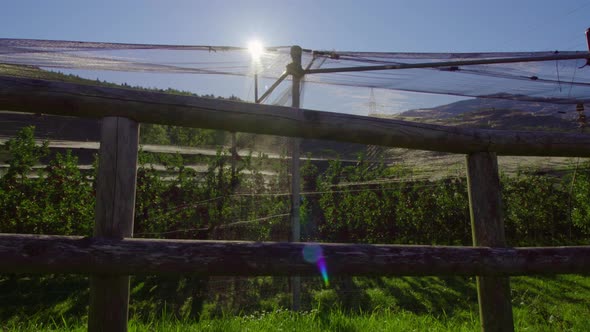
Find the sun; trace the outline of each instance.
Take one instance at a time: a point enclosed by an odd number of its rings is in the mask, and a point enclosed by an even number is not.
[[[264,54],[265,50],[264,46],[263,45],[260,41],[256,40],[253,40],[248,43],[248,50],[254,60],[259,60],[262,55]]]

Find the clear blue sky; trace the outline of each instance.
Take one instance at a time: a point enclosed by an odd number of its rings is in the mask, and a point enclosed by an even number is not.
[[[286,45],[299,44],[304,47],[319,49],[390,51],[510,51],[519,50],[586,49],[583,33],[590,25],[590,1],[521,1],[517,0],[469,1],[412,0],[404,1],[307,1],[254,0],[242,1],[156,1],[152,0],[136,1],[114,0],[89,1],[79,0],[63,1],[3,0],[0,15],[0,30],[3,37],[150,43],[242,45],[255,36],[270,45]]]
[[[144,43],[189,44],[245,46],[250,39],[258,39],[269,45],[289,45],[298,44],[306,48],[332,50],[446,52],[501,51],[587,50],[584,32],[590,25],[590,1],[521,1],[517,0],[471,1],[414,0],[402,1],[324,1],[320,0],[280,1],[249,0],[245,1],[160,1],[150,0],[140,1],[106,0],[97,1],[71,0],[34,1],[28,0],[2,0],[0,15],[0,36],[8,38],[29,38]]]

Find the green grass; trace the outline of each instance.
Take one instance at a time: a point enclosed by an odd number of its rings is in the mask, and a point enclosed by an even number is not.
[[[238,317],[228,317],[197,322],[164,319],[150,322],[130,321],[129,326],[129,331],[258,331],[401,331],[475,331],[479,329],[478,323],[475,317],[469,315],[441,320],[431,315],[419,315],[404,311],[391,311],[352,315],[339,311],[325,313],[314,310],[302,313],[296,313],[283,310],[267,313],[260,313]],[[81,322],[73,326],[64,324],[59,320],[54,323],[44,324],[33,322],[18,324],[9,324],[4,326],[4,331],[85,331],[86,326]]]
[[[183,318],[174,318],[165,308],[149,317],[133,316],[129,324],[129,331],[441,331],[480,331],[474,278],[452,277],[420,277],[383,278],[353,278],[355,290],[352,308],[346,308],[342,303],[342,287],[318,289],[310,292],[312,309],[299,313],[293,313],[283,308],[261,311],[248,311],[244,308],[240,314],[226,312],[221,314],[208,311],[214,303],[206,303],[199,321]],[[551,277],[515,277],[511,279],[514,320],[517,331],[590,331],[590,324],[586,323],[590,315],[590,276],[563,275]],[[34,311],[24,306],[11,317],[4,316],[0,331],[84,331],[86,327],[85,303],[76,302],[75,292],[44,309],[39,305]],[[72,306],[80,308],[81,304],[82,310],[72,310]],[[43,288],[51,292],[46,282]],[[44,299],[52,297],[49,292]],[[132,293],[132,302],[137,301]],[[82,298],[87,301],[87,293]],[[11,301],[18,302],[15,296]]]
[[[588,321],[590,314],[590,277],[574,275],[564,275],[553,277],[520,277],[512,278],[511,282],[513,286],[512,295],[513,310],[515,318],[515,324],[520,330],[537,331],[590,331],[590,325]]]
[[[470,311],[457,311],[454,316],[436,316],[429,314],[418,314],[407,311],[388,311],[381,310],[368,313],[349,314],[338,310],[322,312],[317,310],[301,313],[294,313],[284,310],[241,316],[229,316],[216,319],[196,321],[184,320],[178,320],[167,318],[145,322],[132,319],[129,324],[129,331],[269,331],[337,331],[341,332],[366,331],[479,331],[480,327],[477,315]],[[516,307],[514,311],[515,319],[515,327],[517,331],[586,331],[590,330],[586,320],[588,315],[578,317],[572,322],[567,322],[556,316],[550,316],[546,319],[541,319],[533,307]],[[33,321],[22,323],[11,323],[4,325],[4,331],[86,331],[86,322],[80,321],[72,324],[60,319],[50,323],[40,323]]]

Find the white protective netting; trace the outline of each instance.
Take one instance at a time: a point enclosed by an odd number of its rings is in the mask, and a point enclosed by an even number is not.
[[[587,66],[589,52],[456,53],[407,53],[316,51],[304,49],[302,62],[303,68],[318,69],[353,69],[368,66],[403,66],[432,63],[433,67],[392,70],[357,71],[306,74],[305,79],[308,83],[370,88],[471,97],[504,99],[565,104],[587,103],[590,99],[590,66]],[[284,72],[287,64],[291,62],[290,47],[268,47],[259,59],[253,59],[246,47],[129,44],[11,39],[0,39],[0,63],[26,65],[48,68],[71,70],[133,72],[167,74],[179,74],[251,76],[256,72],[261,79],[275,80]],[[485,64],[474,64],[482,61],[492,62]],[[537,59],[550,59],[541,62]]]

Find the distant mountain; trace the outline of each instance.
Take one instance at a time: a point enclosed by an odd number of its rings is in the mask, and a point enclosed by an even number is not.
[[[562,131],[574,131],[578,128],[577,115],[574,105],[563,105],[547,103],[480,98],[476,98],[431,108],[411,110],[392,116],[387,116],[388,118],[466,127],[487,128],[513,130],[539,130]]]

